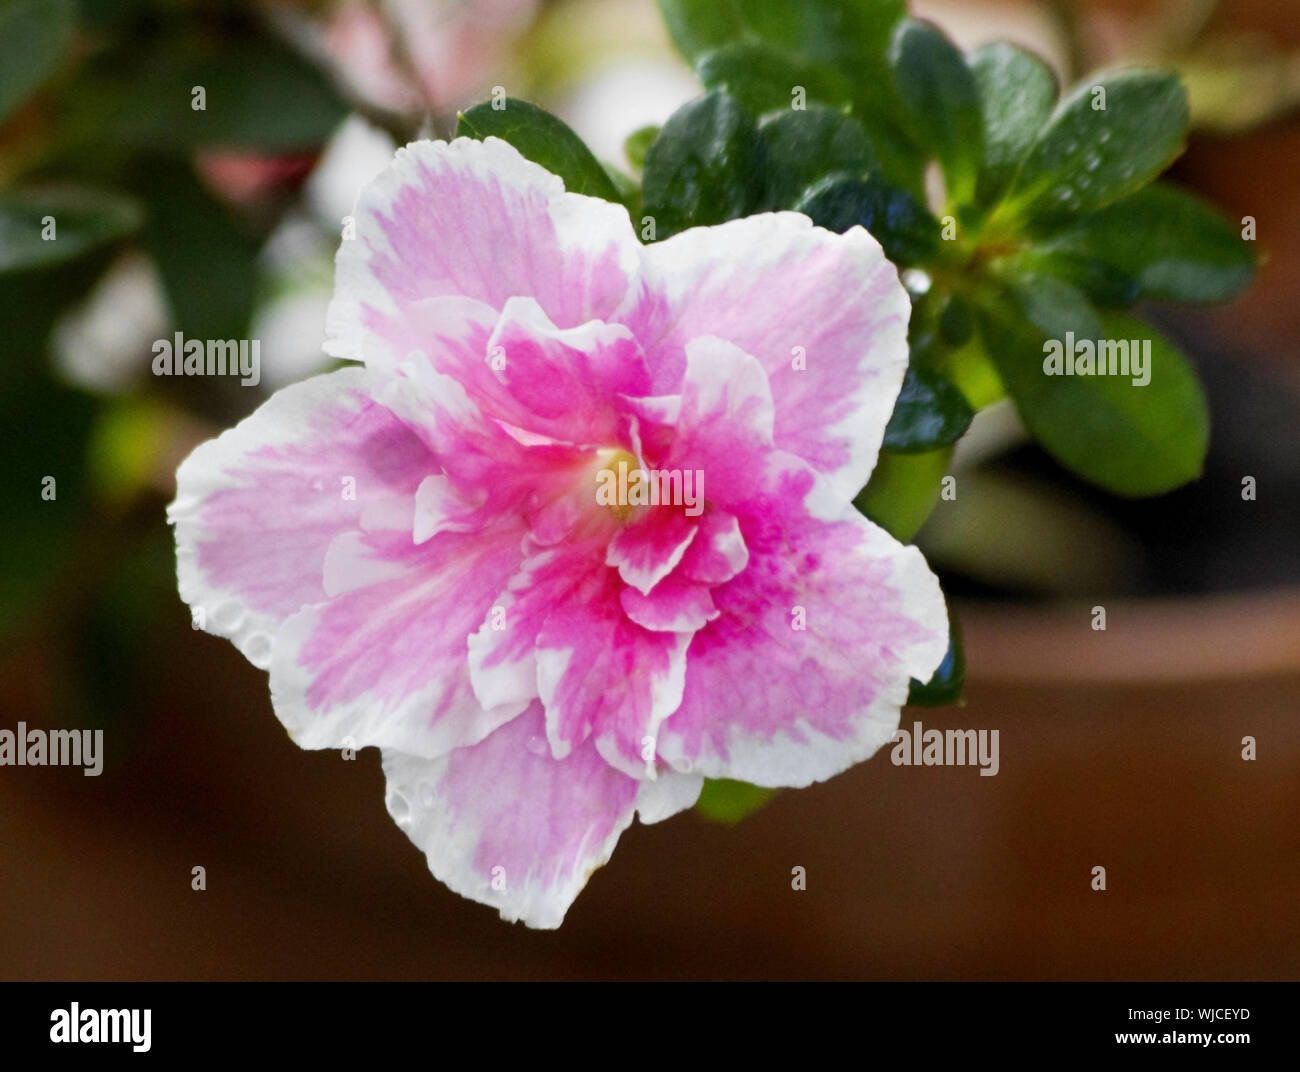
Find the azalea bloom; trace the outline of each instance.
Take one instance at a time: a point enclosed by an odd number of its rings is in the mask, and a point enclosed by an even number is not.
[[[576,194],[503,141],[415,142],[358,196],[355,237],[341,244],[326,350],[358,364],[281,390],[238,426],[198,448],[180,468],[169,517],[176,527],[180,592],[206,630],[230,638],[255,666],[268,669],[275,712],[303,748],[381,747],[389,811],[449,887],[536,927],[554,927],[634,816],[654,823],[693,805],[706,776],[798,787],[839,774],[893,738],[911,678],[928,679],[947,650],[947,615],[938,584],[921,556],[863,518],[850,503],[870,475],[906,368],[909,300],[877,242],[861,228],[834,235],[797,213],[762,214],[640,245],[625,208]],[[692,474],[697,510],[665,485],[654,506],[632,490],[650,472]],[[597,499],[613,470],[627,502]]]

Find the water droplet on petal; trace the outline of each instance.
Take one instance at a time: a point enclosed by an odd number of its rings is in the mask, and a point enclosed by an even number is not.
[[[220,633],[232,633],[238,630],[244,619],[243,609],[239,603],[234,601],[227,601],[217,607],[212,616],[212,626]]]
[[[548,743],[544,737],[537,735],[529,736],[525,746],[528,751],[535,755],[544,755],[548,753],[549,749]]]
[[[272,638],[268,633],[257,632],[249,635],[244,641],[242,648],[243,653],[253,665],[259,669],[268,669],[271,660],[272,646]]]
[[[397,824],[403,825],[409,820],[411,811],[409,803],[403,795],[397,790],[390,790],[387,796],[386,803],[390,815]]]

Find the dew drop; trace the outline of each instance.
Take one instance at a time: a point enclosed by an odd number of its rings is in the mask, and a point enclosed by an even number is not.
[[[549,751],[547,742],[544,737],[537,735],[533,735],[528,738],[525,747],[532,754],[541,756],[546,754]]]
[[[267,669],[270,665],[272,649],[272,638],[268,633],[256,632],[248,636],[245,640],[242,647],[243,653],[253,665],[259,669]]]
[[[386,802],[388,810],[394,821],[400,825],[404,824],[409,820],[411,811],[409,803],[403,795],[397,790],[391,790],[388,795]]]
[[[212,616],[212,625],[217,631],[225,633],[232,633],[238,629],[242,623],[244,616],[242,607],[236,601],[227,601],[217,607]]]
[[[420,785],[418,793],[421,805],[426,808],[433,808],[436,798],[432,786],[427,782]]]

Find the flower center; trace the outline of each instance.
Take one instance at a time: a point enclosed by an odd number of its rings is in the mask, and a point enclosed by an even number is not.
[[[621,522],[627,521],[635,506],[640,505],[648,477],[634,454],[622,448],[607,448],[597,451],[594,471],[596,504],[606,508]]]
[[[635,455],[621,448],[609,448],[597,452],[594,472],[596,504],[609,509],[621,523],[637,508],[666,507],[684,511],[687,516],[696,517],[702,512],[704,503],[703,473],[698,470],[660,469],[645,469]]]

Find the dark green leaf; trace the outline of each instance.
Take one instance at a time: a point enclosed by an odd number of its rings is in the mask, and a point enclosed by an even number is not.
[[[841,233],[856,225],[861,225],[880,242],[888,258],[898,265],[912,265],[930,260],[938,249],[940,240],[940,225],[929,212],[909,195],[873,177],[864,180],[830,176],[811,187],[795,206],[796,211],[806,214],[819,226]]]
[[[952,444],[965,433],[973,417],[973,411],[962,393],[942,375],[930,369],[911,366],[907,372],[884,437],[883,446],[892,451],[907,453],[927,451]]]
[[[913,138],[934,155],[941,164],[950,201],[960,203],[972,199],[982,155],[983,120],[975,78],[959,50],[934,25],[907,18],[896,27],[890,53],[894,79]]]
[[[973,314],[968,303],[962,296],[953,294],[949,296],[942,309],[939,319],[939,331],[943,342],[952,347],[963,347],[972,337],[974,330]]]
[[[616,202],[621,199],[608,175],[582,140],[561,120],[542,109],[522,100],[506,99],[502,109],[494,108],[491,102],[480,104],[459,115],[457,134],[480,139],[494,136],[510,143],[524,156],[562,178],[569,191]]]
[[[177,329],[194,339],[246,339],[251,320],[257,280],[257,242],[238,228],[228,212],[203,189],[183,163],[159,162],[140,178],[137,188],[149,205],[144,239],[160,270]]]
[[[914,706],[936,707],[953,703],[960,699],[963,690],[965,665],[964,650],[959,624],[950,606],[949,611],[950,639],[949,647],[942,661],[928,682],[924,683],[912,678],[906,704]]]
[[[774,208],[788,208],[796,204],[808,188],[830,174],[862,179],[879,170],[879,161],[861,124],[851,117],[831,108],[814,104],[804,111],[788,110],[767,117],[760,125],[760,131],[767,146],[770,165],[768,203]]]
[[[1056,347],[1067,348],[1069,326],[1089,322],[1085,300],[1062,282],[1041,277],[1026,277],[1013,288],[1008,302],[988,302],[981,308],[981,328],[1000,375],[1024,422],[1040,444],[1066,468],[1116,495],[1138,497],[1162,494],[1199,476],[1208,444],[1208,413],[1197,379],[1178,350],[1144,324],[1122,313],[1092,314],[1095,330],[1074,335],[1075,350],[1087,341],[1096,353],[1102,340],[1110,346],[1123,342],[1130,357],[1149,348],[1142,373],[1131,363],[1127,375],[1048,375],[1046,370]],[[1144,386],[1134,381],[1150,378]]]
[[[190,47],[178,51],[171,49],[146,59],[144,74],[133,81],[129,91],[106,128],[106,134],[130,148],[185,154],[197,147],[246,149],[280,153],[318,149],[331,135],[348,111],[326,76],[291,51],[276,45],[264,43],[220,51]],[[202,87],[202,110],[194,107],[200,100],[195,87]]]
[[[76,10],[72,0],[9,0],[0,5],[0,123],[4,122],[20,104],[58,69],[70,46],[75,28]]]
[[[1129,304],[1137,300],[1167,300],[1197,302],[1227,301],[1241,293],[1253,279],[1255,263],[1250,243],[1241,237],[1240,230],[1195,196],[1170,186],[1156,185],[1138,192],[1072,224],[1036,244],[1027,257],[1027,263],[1074,283],[1103,304]]]
[[[800,0],[796,2],[765,0],[734,0],[735,5],[743,14],[746,24],[760,39],[813,60],[830,62],[845,76],[857,79],[884,72],[886,54],[893,29],[905,12],[905,0]]]
[[[702,0],[657,0],[673,40],[680,52],[693,62],[703,53],[737,41],[761,41],[809,59],[833,62],[845,75],[864,74],[853,68],[865,60],[873,73],[884,71],[884,57],[893,28],[905,11],[904,0]]]
[[[809,99],[835,102],[848,100],[852,93],[850,82],[828,65],[804,61],[789,53],[762,42],[734,42],[703,54],[696,62],[696,73],[705,87],[725,90],[733,95],[755,115],[790,108],[796,103],[805,103]]]
[[[764,195],[767,171],[766,150],[751,114],[729,94],[713,91],[679,109],[671,116],[648,151],[643,177],[643,212],[655,219],[656,237],[662,239],[692,226],[715,224],[752,213],[759,205]]]
[[[1048,220],[1095,211],[1143,187],[1180,152],[1189,120],[1186,94],[1176,75],[1135,69],[1102,76],[1080,85],[1064,100],[1028,152],[1008,195],[1006,210],[1035,220]]]
[[[887,53],[893,30],[906,11],[903,0],[659,0],[675,43],[693,63],[709,52],[738,44],[766,47],[749,50],[734,48],[711,60],[702,73],[707,78],[717,78],[748,98],[758,115],[770,107],[789,107],[793,85],[804,85],[809,100],[839,108],[851,103],[855,116],[863,122],[880,159],[885,177],[917,198],[921,196],[924,159],[898,121],[899,106],[891,77]],[[737,60],[741,57],[754,57],[755,70],[745,70]]]
[[[0,273],[42,268],[71,260],[132,233],[141,225],[142,214],[136,202],[119,194],[66,186],[0,193]]]
[[[1041,59],[1008,43],[998,42],[981,47],[970,55],[969,61],[979,92],[983,120],[984,158],[978,182],[978,199],[985,205],[995,202],[1006,189],[1052,112],[1058,93],[1056,77]]]

